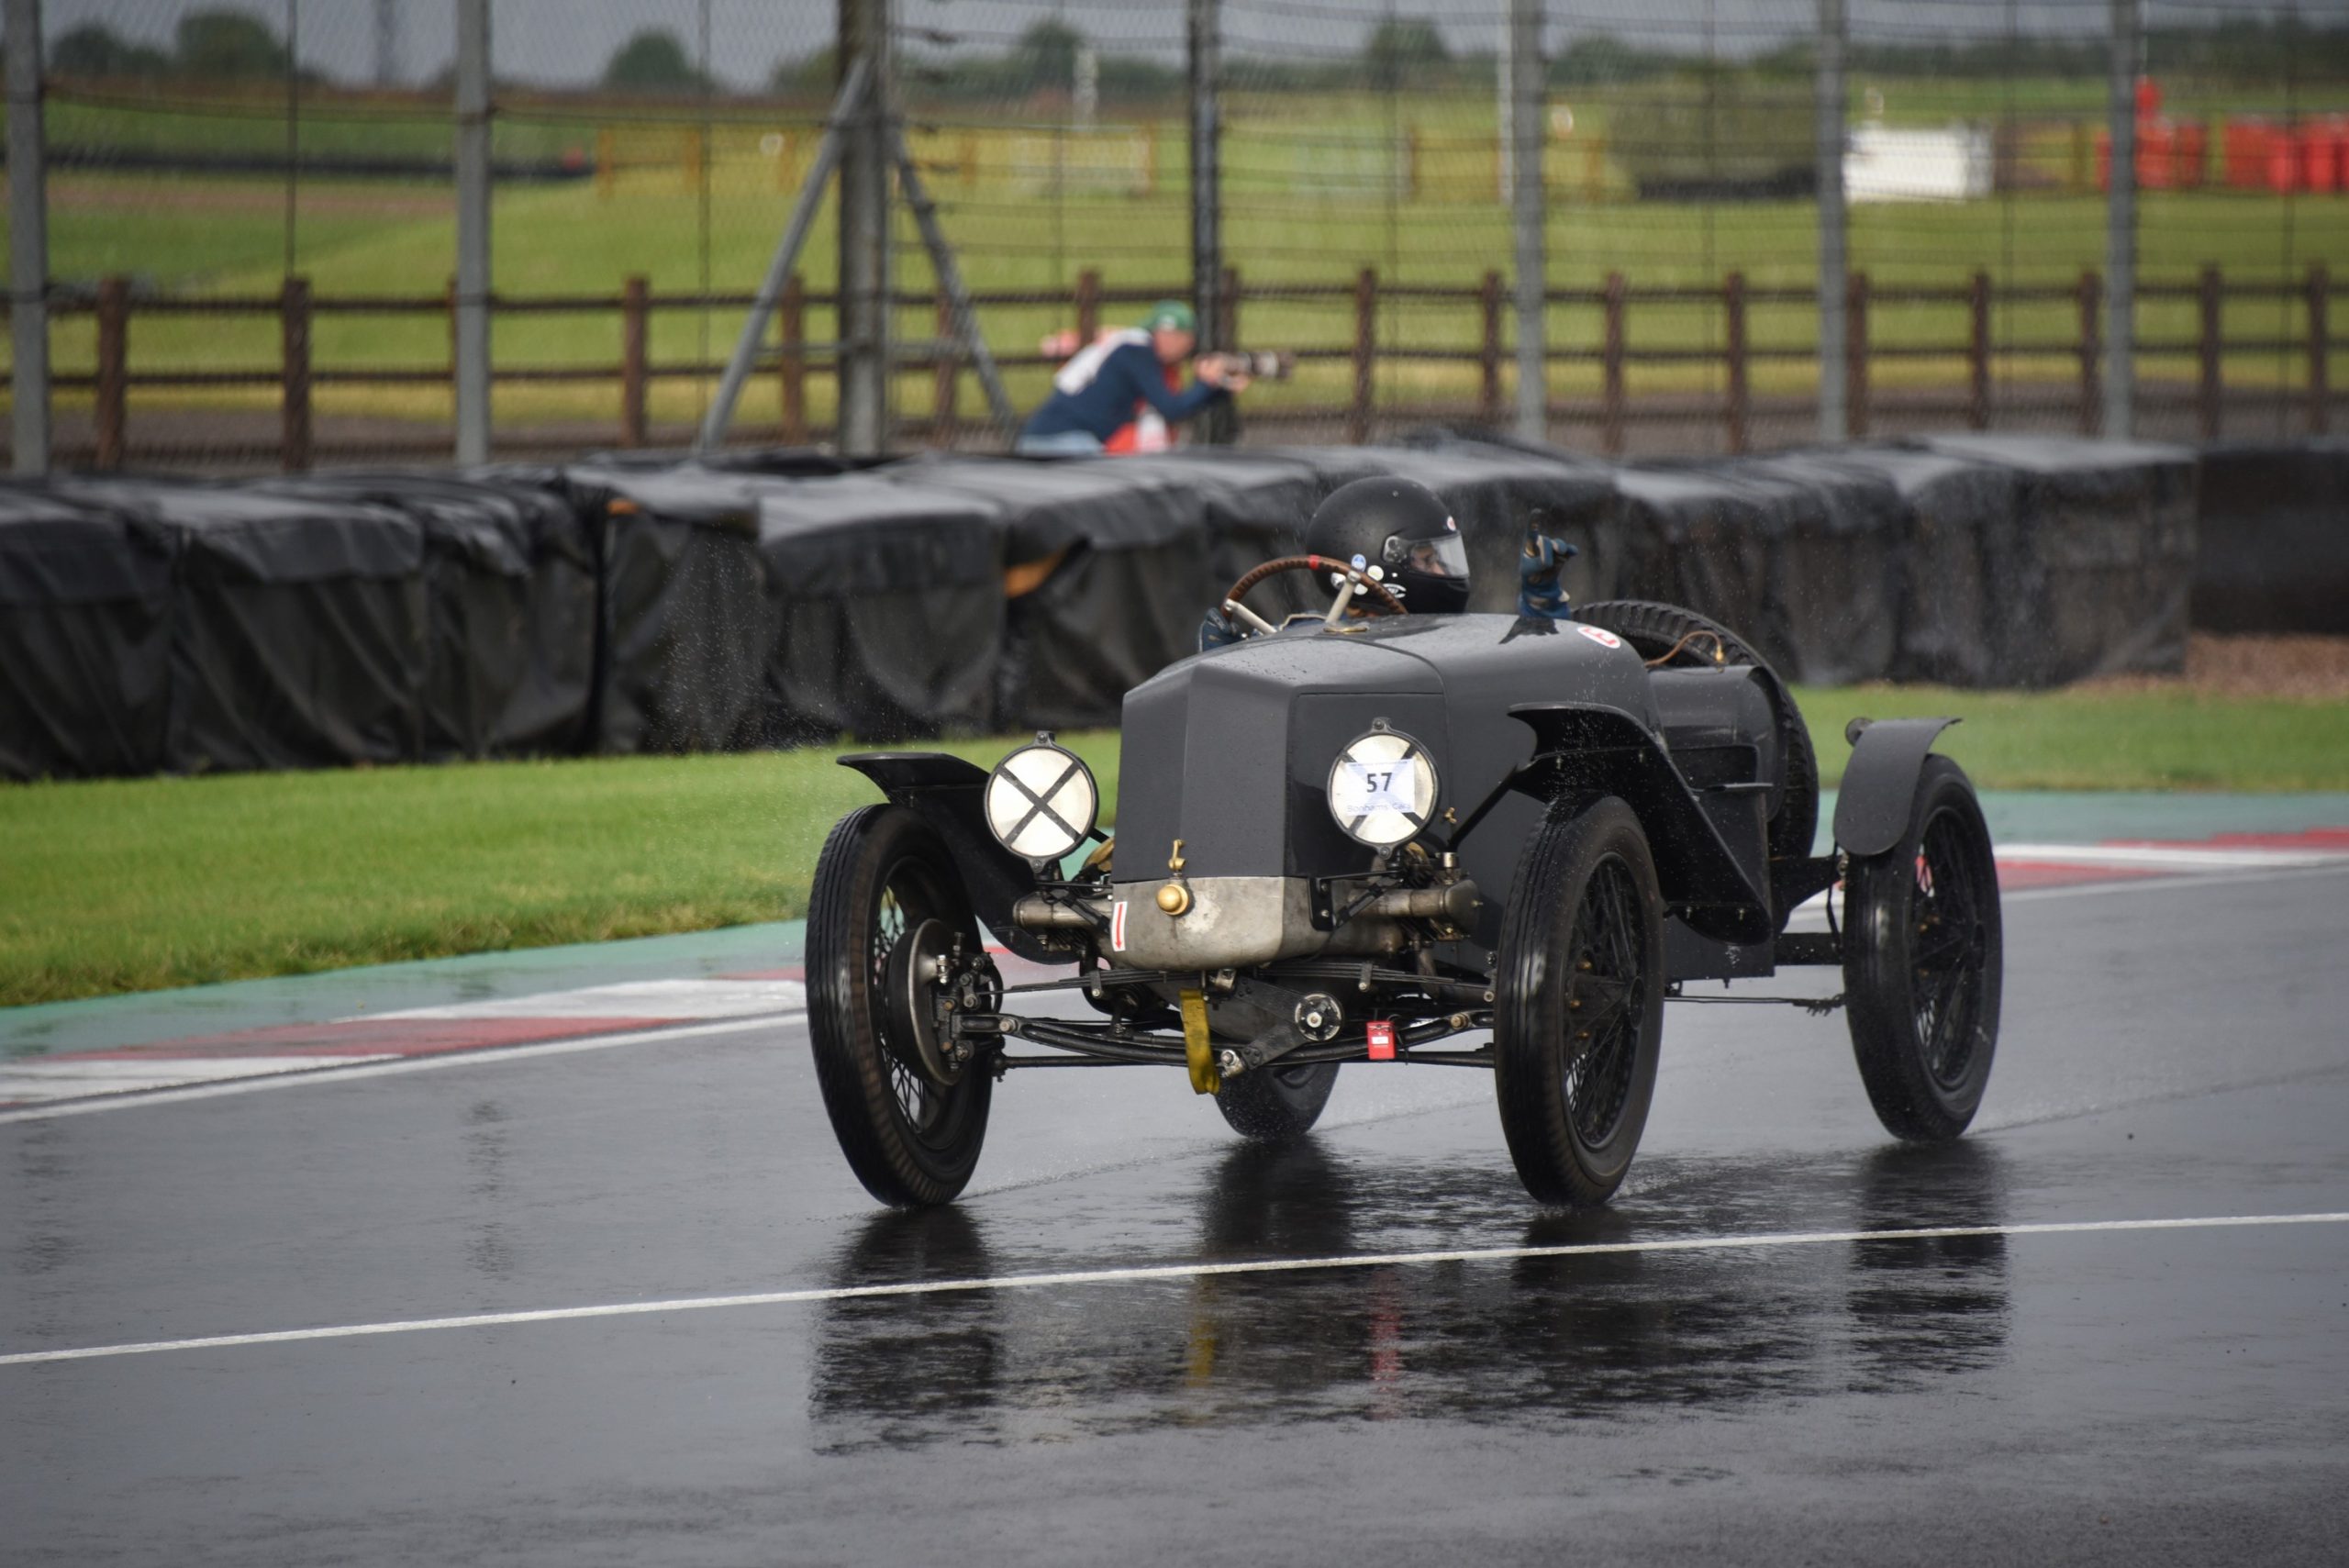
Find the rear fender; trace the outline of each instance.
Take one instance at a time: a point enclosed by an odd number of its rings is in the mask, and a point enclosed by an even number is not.
[[[1627,712],[1601,705],[1551,703],[1513,706],[1508,714],[1534,730],[1536,754],[1509,778],[1509,787],[1548,803],[1591,794],[1616,795],[1631,806],[1648,838],[1665,904],[1680,908],[1689,928],[1722,941],[1766,944],[1774,937],[1765,866],[1746,864],[1733,852],[1685,780],[1642,722]]]
[[[1922,767],[1941,732],[1958,721],[1951,717],[1877,721],[1855,720],[1847,732],[1853,746],[1838,793],[1832,831],[1837,845],[1849,854],[1870,858],[1894,850],[1905,838]]]
[[[963,758],[933,752],[865,752],[841,756],[840,763],[863,774],[881,788],[892,803],[914,812],[936,830],[956,864],[977,918],[1018,956],[1037,962],[1066,963],[1068,955],[1052,951],[1013,923],[1012,910],[1019,898],[1037,891],[1032,868],[998,844],[985,821],[982,794],[989,773]]]

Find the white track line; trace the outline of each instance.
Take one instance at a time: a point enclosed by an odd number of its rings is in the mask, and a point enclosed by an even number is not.
[[[1503,1247],[1116,1268],[683,1298],[196,1338],[0,1355],[0,1367],[167,1352],[355,1338],[458,1329],[645,1316],[703,1310],[1045,1288],[1192,1280],[1219,1276],[1348,1270],[1374,1267],[1612,1255],[1758,1250],[1835,1243],[2204,1229],[2349,1223],[2349,1212],[2312,1213],[1709,1236],[1642,1241]]]
[[[430,1055],[305,1069],[210,1084],[101,1095],[47,1106],[38,1105],[0,1111],[0,1125],[221,1097],[296,1086],[601,1051],[640,1044],[687,1040],[802,1022],[806,1014],[797,1012],[603,1035],[521,1046],[451,1051]]]

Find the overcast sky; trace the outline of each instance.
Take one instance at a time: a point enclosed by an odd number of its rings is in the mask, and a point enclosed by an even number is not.
[[[705,0],[492,0],[495,66],[499,76],[561,85],[593,82],[619,44],[640,28],[667,28],[697,53]],[[1455,50],[1492,50],[1505,7],[1500,0],[1225,0],[1226,50],[1309,56],[1353,52],[1375,23],[1389,15],[1431,17]],[[1702,50],[1708,30],[1721,55],[1744,54],[1809,29],[1816,0],[1550,0],[1547,36],[1551,48],[1581,34],[1609,33],[1638,42]],[[897,0],[901,28],[953,34],[956,48],[997,51],[1037,19],[1056,17],[1112,49],[1180,58],[1183,0]],[[806,54],[829,41],[837,0],[707,0],[713,75],[739,88],[758,85],[780,58]],[[46,0],[44,27],[50,39],[81,23],[95,21],[148,42],[167,42],[178,19],[190,11],[232,5],[284,29],[288,0]],[[1997,33],[2007,26],[2009,0],[1848,0],[1854,33],[1907,39]],[[333,77],[364,82],[374,74],[374,0],[296,0],[301,58]],[[427,78],[450,62],[454,0],[398,0],[398,56],[404,80]],[[2025,31],[2076,33],[2101,30],[2109,15],[2108,0],[2014,0]],[[2147,0],[2154,25],[2184,25],[2286,8],[2270,0]],[[2304,17],[2340,19],[2344,0],[2306,0]]]

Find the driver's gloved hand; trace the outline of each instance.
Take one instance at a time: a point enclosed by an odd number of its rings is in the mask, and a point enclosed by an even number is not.
[[[1529,531],[1519,562],[1519,617],[1562,620],[1572,619],[1572,605],[1562,580],[1565,563],[1579,553],[1577,547],[1561,539]]]
[[[1227,618],[1219,606],[1211,606],[1206,613],[1198,631],[1197,642],[1198,651],[1203,652],[1239,642],[1247,635],[1246,628],[1234,618]]]

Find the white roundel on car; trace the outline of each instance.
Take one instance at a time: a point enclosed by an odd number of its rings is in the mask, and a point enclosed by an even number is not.
[[[1340,828],[1357,841],[1381,849],[1405,843],[1424,828],[1434,810],[1437,790],[1436,771],[1423,746],[1400,731],[1375,730],[1351,742],[1334,762],[1327,791],[1330,810]]]
[[[1013,853],[1030,861],[1057,861],[1079,846],[1092,831],[1098,812],[1097,785],[1081,759],[1055,745],[1037,744],[1017,750],[997,765],[985,787],[984,805],[990,828],[998,840]]]

